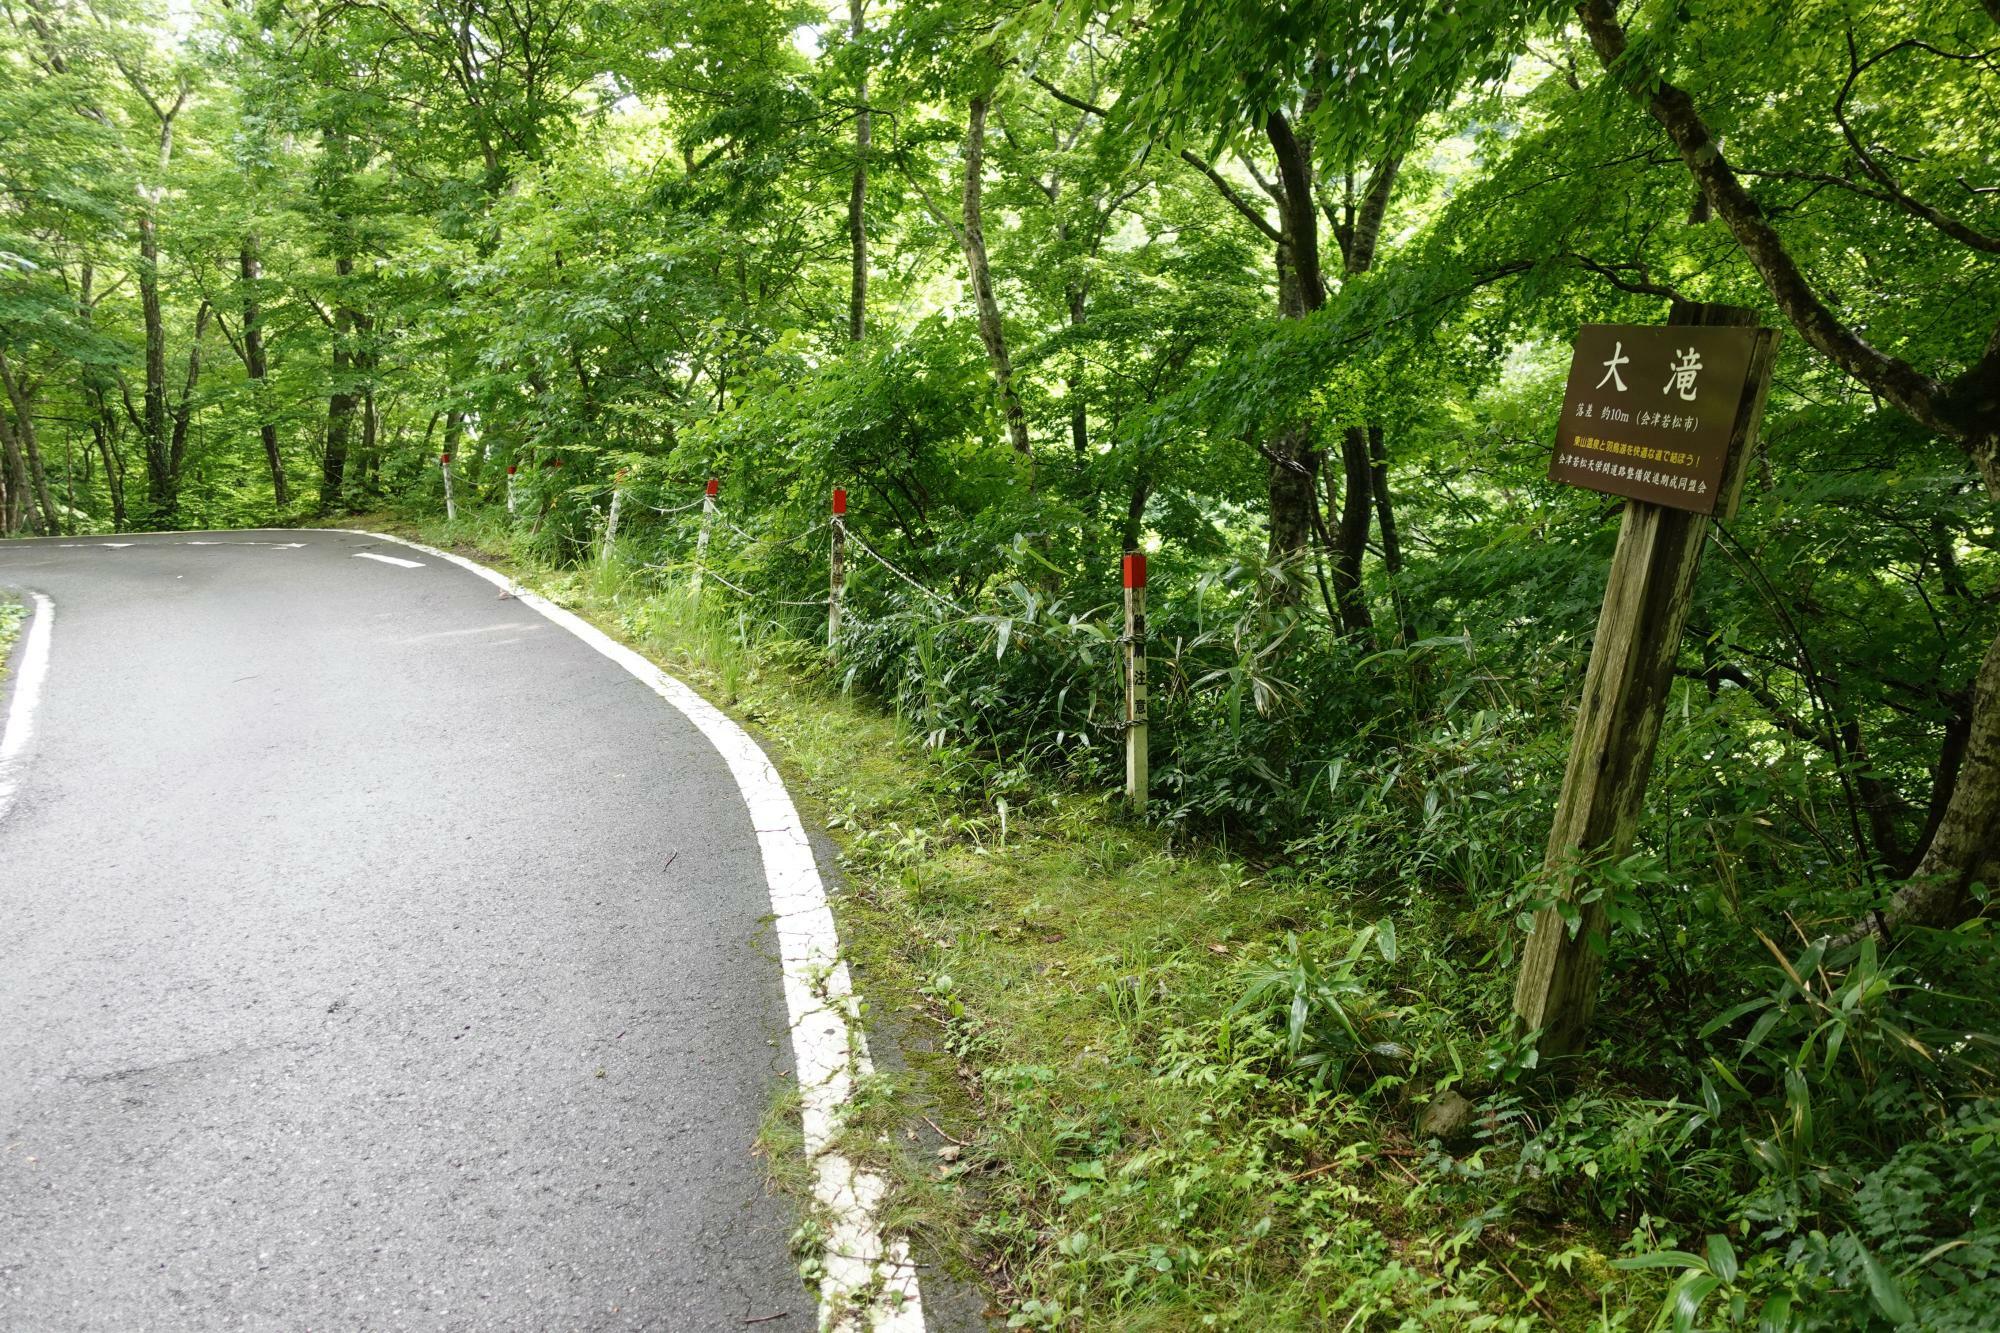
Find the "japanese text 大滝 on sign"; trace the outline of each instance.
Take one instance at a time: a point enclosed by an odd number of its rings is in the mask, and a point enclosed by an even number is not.
[[[1753,328],[1725,326],[1646,326],[1589,324],[1579,327],[1551,469],[1550,479],[1598,491],[1706,514],[1717,513],[1730,498],[1719,494],[1758,333]]]

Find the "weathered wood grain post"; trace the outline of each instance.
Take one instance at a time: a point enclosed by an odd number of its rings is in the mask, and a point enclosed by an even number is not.
[[[830,656],[837,658],[845,589],[845,516],[847,505],[847,492],[842,488],[834,488],[832,492],[830,551],[830,576],[828,610],[828,648]]]
[[[621,469],[614,477],[614,484],[600,556],[600,563],[608,564],[611,557],[620,520],[624,491],[625,472]]]
[[[440,456],[440,464],[448,522],[455,521],[455,505],[451,469],[452,455],[443,452]]]
[[[1595,1007],[1605,915],[1600,902],[1574,902],[1595,863],[1627,854],[1635,836],[1698,566],[1712,517],[1732,517],[1766,397],[1777,334],[1755,326],[1755,312],[1736,307],[1676,303],[1667,326],[1585,326],[1578,336],[1551,478],[1626,497],[1562,788],[1545,855],[1547,877],[1570,902],[1537,911],[1523,957],[1513,1005],[1521,1031],[1540,1031],[1538,1049],[1546,1056],[1575,1050]],[[1561,905],[1577,920],[1570,930]]]
[[[1123,556],[1122,569],[1125,602],[1126,764],[1126,796],[1136,813],[1144,814],[1149,796],[1149,754],[1146,667],[1146,600],[1147,572],[1146,555],[1130,551]]]
[[[711,476],[707,481],[703,500],[702,517],[697,539],[695,567],[691,577],[690,591],[696,593],[700,590],[710,536],[716,510],[719,480]]]
[[[511,462],[506,469],[506,500],[507,510],[511,517],[517,512],[516,486],[516,478],[517,466]]]

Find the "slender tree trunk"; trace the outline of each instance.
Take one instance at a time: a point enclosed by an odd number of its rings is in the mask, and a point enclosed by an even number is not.
[[[107,491],[111,501],[114,530],[122,530],[128,527],[123,457],[115,442],[118,419],[106,397],[109,380],[101,370],[92,369],[83,373],[83,386],[93,407],[92,442],[104,467]],[[87,328],[92,323],[95,307],[91,294],[94,281],[94,267],[86,262],[80,272],[78,311],[80,319]]]
[[[289,504],[290,497],[279,445],[277,426],[270,416],[267,379],[268,369],[256,288],[261,272],[258,237],[253,233],[244,236],[239,255],[239,269],[242,286],[243,359],[256,396],[262,443],[271,480],[275,507],[283,508]]]
[[[1372,512],[1372,477],[1366,428],[1350,427],[1343,431],[1341,452],[1344,493],[1341,500],[1340,517],[1331,564],[1331,580],[1343,630],[1351,634],[1367,631],[1372,624],[1362,585],[1362,565]]]
[[[1266,445],[1268,531],[1267,564],[1283,572],[1269,579],[1263,594],[1271,606],[1293,606],[1300,600],[1304,587],[1299,563],[1311,539],[1316,509],[1314,491],[1319,483],[1320,452],[1312,448],[1310,433],[1302,425],[1280,430]],[[1307,313],[1293,247],[1290,212],[1280,207],[1280,241],[1275,252],[1280,317],[1299,320]]]
[[[855,155],[848,205],[848,226],[851,254],[851,278],[849,308],[849,340],[855,344],[864,340],[866,325],[866,307],[869,267],[865,209],[868,163],[872,133],[872,115],[867,105],[868,79],[865,71],[857,78],[854,139]],[[866,0],[850,0],[851,38],[857,46],[864,40]]]
[[[1006,425],[1013,449],[1025,458],[1032,454],[1023,408],[1015,388],[999,310],[992,283],[984,237],[982,216],[983,156],[988,98],[983,94],[972,98],[969,109],[962,202],[962,240],[976,307],[979,332],[986,347],[991,373],[1001,399]]]
[[[359,467],[350,469],[350,475],[354,483],[352,489],[355,496],[365,503],[371,476],[375,475],[379,462],[380,421],[373,382],[363,385],[361,396],[361,438]],[[362,361],[372,369],[372,357],[363,357]]]
[[[1080,456],[1088,455],[1090,448],[1087,407],[1078,377],[1072,375],[1066,378],[1065,387],[1069,406],[1071,439],[1074,452]],[[1086,321],[1086,293],[1081,283],[1071,281],[1065,290],[1070,326],[1073,330],[1081,329]]]
[[[333,385],[329,398],[319,502],[321,513],[331,512],[342,502],[353,419],[356,408],[354,352],[354,312],[343,303],[335,306],[332,358]],[[337,277],[349,279],[354,271],[352,258],[340,257],[335,262]]]
[[[11,536],[19,532],[23,524],[24,503],[27,491],[26,468],[8,414],[0,411],[0,535]]]
[[[172,417],[168,456],[171,471],[177,483],[182,473],[187,455],[187,442],[192,415],[193,399],[201,371],[201,355],[202,341],[211,312],[205,301],[198,309],[193,338],[189,346],[183,390]]]
[[[1303,426],[1281,432],[1269,445],[1267,487],[1269,511],[1268,560],[1273,565],[1294,564],[1311,541],[1320,452],[1312,448],[1310,434]],[[1270,601],[1287,606],[1297,601],[1303,586],[1294,567],[1268,590]]]
[[[34,417],[31,389],[15,371],[4,355],[0,352],[0,379],[15,418],[15,437],[25,459],[26,477],[33,501],[39,505],[44,531],[51,535],[59,534],[62,529],[60,514],[53,502],[40,449]]]
[[[1121,551],[1133,551],[1139,549],[1143,533],[1144,512],[1152,489],[1153,479],[1142,461],[1134,480],[1121,530]]]
[[[1286,115],[1273,111],[1265,125],[1278,165],[1279,240],[1275,254],[1280,316],[1300,320],[1325,305],[1326,294],[1319,256],[1317,219],[1313,210],[1311,144],[1295,136]],[[1310,542],[1316,513],[1315,490],[1319,483],[1320,453],[1313,448],[1309,430],[1300,424],[1280,430],[1267,446],[1268,560],[1274,566],[1286,566],[1286,574],[1270,581],[1264,593],[1272,605],[1294,605],[1306,587],[1297,564]]]
[[[125,530],[128,524],[123,457],[115,442],[117,419],[104,399],[102,386],[94,386],[92,392],[96,410],[92,424],[93,440],[104,468],[107,489],[112,505],[113,526],[115,530]]]
[[[63,528],[60,510],[55,506],[39,444],[38,434],[34,427],[32,417],[22,416],[20,420],[21,428],[19,434],[23,446],[33,498],[39,503],[45,532],[50,535],[59,535]]]
[[[139,276],[144,342],[144,387],[141,425],[148,472],[148,501],[152,525],[169,529],[177,524],[178,481],[171,464],[166,381],[166,339],[159,290],[157,225],[149,202],[139,217],[140,257]]]
[[[1370,463],[1371,489],[1376,508],[1376,517],[1382,545],[1383,565],[1388,582],[1399,635],[1404,643],[1413,642],[1419,635],[1412,621],[1401,579],[1403,565],[1400,547],[1400,538],[1388,485],[1388,467],[1383,427],[1371,424],[1367,429]]]
[[[1951,796],[1907,885],[1898,892],[1876,920],[1845,937],[1849,941],[1874,928],[1889,933],[1908,925],[1950,926],[1965,918],[1974,904],[1969,891],[1975,881],[1993,888],[2000,873],[2000,634],[1996,636],[1984,656],[1972,690],[1971,719]]]

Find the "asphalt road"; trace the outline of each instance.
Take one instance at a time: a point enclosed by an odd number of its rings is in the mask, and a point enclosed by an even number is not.
[[[793,1209],[770,1193],[752,1141],[793,1058],[757,836],[724,763],[697,730],[641,683],[558,627],[463,570],[360,534],[263,532],[0,543],[0,585],[46,592],[57,606],[50,667],[18,799],[0,822],[0,1329],[731,1329],[811,1330],[817,1315],[787,1250]]]

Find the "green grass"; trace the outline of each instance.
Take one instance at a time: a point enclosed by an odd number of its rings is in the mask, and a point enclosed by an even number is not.
[[[26,617],[26,607],[21,603],[0,592],[0,685],[4,685],[10,673],[10,661],[11,653]]]
[[[894,1033],[904,1060],[862,1095],[844,1146],[894,1179],[892,1224],[910,1233],[920,1261],[981,1284],[1007,1327],[1105,1330],[1624,1327],[1657,1305],[1657,1280],[1609,1268],[1616,1238],[1552,1220],[1526,1227],[1498,1200],[1519,1187],[1519,1174],[1484,1161],[1490,1144],[1454,1155],[1418,1141],[1413,1128],[1434,1086],[1323,1026],[1328,1006],[1316,997],[1298,1047],[1261,1007],[1236,1004],[1259,985],[1284,1008],[1295,984],[1335,1001],[1356,1033],[1387,1025],[1430,989],[1488,984],[1451,970],[1451,916],[1404,908],[1398,948],[1363,930],[1383,909],[1365,890],[1335,902],[1305,877],[1272,875],[1216,851],[1178,846],[1124,818],[1109,795],[991,783],[991,758],[927,746],[874,704],[843,694],[816,646],[691,595],[680,575],[664,578],[613,565],[560,571],[514,563],[517,577],[637,647],[758,729],[803,807],[839,844],[845,885],[835,900],[841,935],[876,1034]],[[351,525],[387,527],[508,564],[507,530],[476,518],[412,528],[379,518]],[[791,1104],[777,1103],[763,1138],[776,1185],[804,1195]],[[1453,1030],[1437,1005],[1430,1037],[1470,1061],[1491,1034]],[[1301,1048],[1330,1060],[1317,1083],[1298,1074]]]

